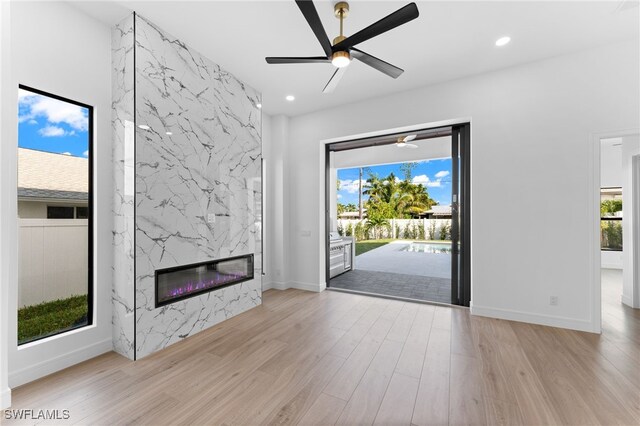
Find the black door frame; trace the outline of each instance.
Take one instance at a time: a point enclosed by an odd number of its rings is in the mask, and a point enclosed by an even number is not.
[[[411,130],[410,133],[420,133],[422,139],[446,136],[451,136],[452,140],[452,269],[451,285],[452,291],[451,299],[453,304],[469,307],[471,294],[471,272],[470,268],[471,254],[471,205],[470,201],[471,189],[470,168],[471,164],[470,153],[470,121],[447,126],[431,127],[415,130]],[[329,233],[331,229],[330,206],[330,152],[348,150],[394,143],[397,137],[409,133],[409,131],[330,143],[325,145],[325,246],[325,279],[327,288],[330,288],[329,248],[330,244]]]

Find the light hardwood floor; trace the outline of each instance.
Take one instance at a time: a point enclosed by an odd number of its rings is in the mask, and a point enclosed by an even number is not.
[[[13,390],[13,408],[70,409],[70,419],[54,424],[359,424],[414,425],[477,424],[531,425],[546,424],[640,424],[640,313],[620,305],[615,273],[602,279],[605,291],[604,332],[600,335],[470,316],[466,309],[431,306],[328,291],[319,294],[292,290],[266,292],[263,305],[135,363],[110,353]]]

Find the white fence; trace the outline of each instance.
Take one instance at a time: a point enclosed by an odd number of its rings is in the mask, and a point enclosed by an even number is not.
[[[355,236],[357,240],[389,238],[397,239],[450,240],[451,219],[388,219],[388,226],[382,226],[375,229],[367,229],[367,220],[349,219],[338,219],[338,231],[344,235]]]
[[[88,283],[88,221],[81,219],[19,219],[19,307],[27,306],[87,293]]]

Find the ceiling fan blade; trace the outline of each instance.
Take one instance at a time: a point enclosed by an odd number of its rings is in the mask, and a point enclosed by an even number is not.
[[[408,142],[413,140],[418,136],[414,134],[413,135],[409,135],[404,138],[404,142]]]
[[[323,90],[323,93],[329,93],[333,92],[333,91],[338,84],[342,77],[346,71],[346,67],[341,67],[343,68],[337,68],[331,78],[326,85]]]
[[[420,15],[418,9],[415,3],[411,3],[380,20],[340,42],[333,47],[334,51],[347,49],[397,27],[417,18]]]
[[[395,79],[401,75],[404,71],[404,70],[375,57],[355,48],[351,48],[351,55],[356,59],[391,77]]]
[[[323,26],[313,2],[310,0],[296,0],[296,3],[301,11],[322,47],[327,57],[331,56],[332,52],[332,48],[331,43]]]
[[[265,59],[267,63],[272,64],[287,64],[310,63],[330,63],[330,60],[325,57],[266,57]]]

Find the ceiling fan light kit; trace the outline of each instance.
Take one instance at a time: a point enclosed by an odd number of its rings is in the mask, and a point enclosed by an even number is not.
[[[334,90],[343,74],[345,69],[350,63],[352,59],[356,59],[365,64],[395,79],[402,74],[404,70],[373,56],[354,47],[357,44],[361,43],[415,19],[420,15],[415,3],[411,3],[360,31],[348,37],[343,36],[344,19],[349,15],[349,3],[342,1],[334,4],[334,13],[340,22],[340,34],[330,42],[313,2],[309,0],[294,0],[320,43],[326,56],[312,57],[265,57],[266,62],[270,64],[328,63],[333,65],[337,68],[322,92],[328,93]]]

